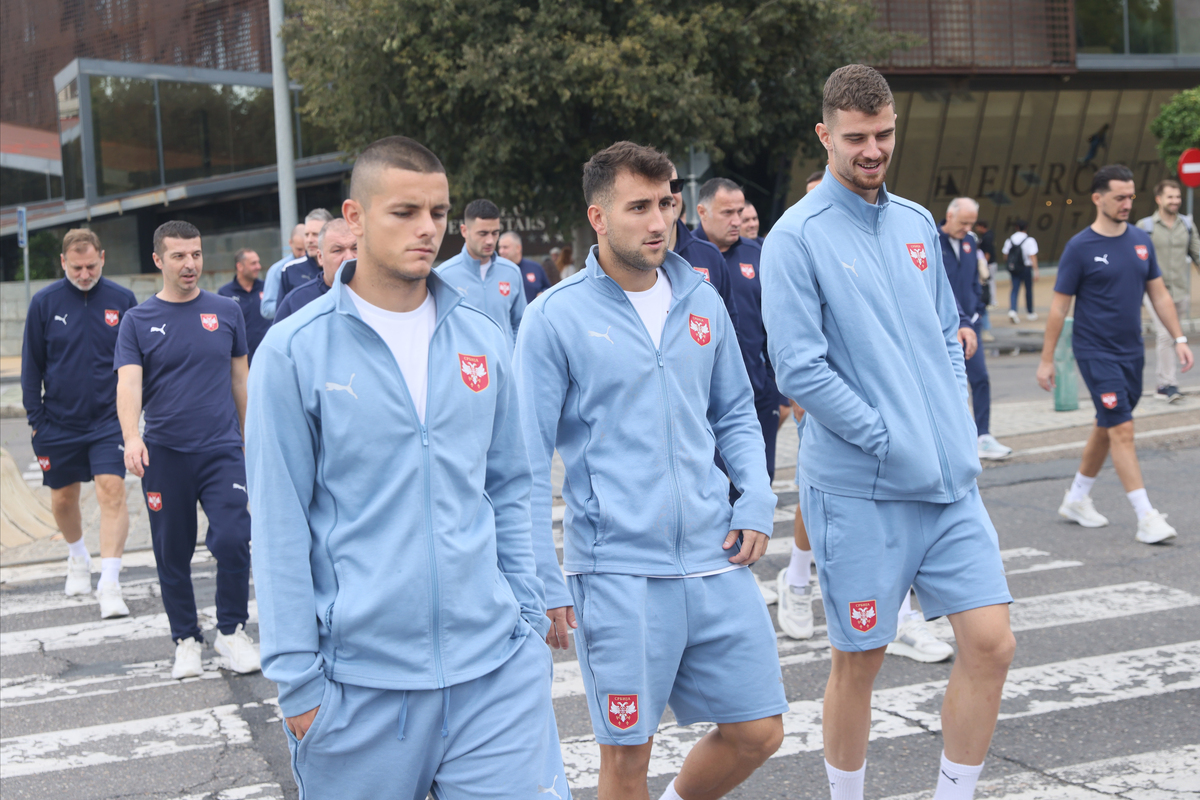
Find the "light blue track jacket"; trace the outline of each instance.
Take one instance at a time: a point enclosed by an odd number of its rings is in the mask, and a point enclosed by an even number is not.
[[[480,277],[481,262],[471,257],[464,244],[463,250],[437,267],[437,272],[452,286],[461,292],[469,304],[483,310],[509,335],[510,349],[515,341],[527,303],[523,287],[524,277],[520,267],[507,259],[494,254],[485,278]]]
[[[767,236],[761,258],[763,310],[770,356],[779,389],[809,413],[799,462],[805,483],[827,493],[871,499],[951,503],[967,495],[981,470],[961,346],[956,337],[960,317],[943,265],[938,231],[928,210],[882,190],[874,206],[840,184],[827,169],[824,181],[784,214]]]
[[[549,626],[530,539],[530,471],[520,428],[508,344],[499,327],[434,274],[427,280],[437,305],[437,321],[430,345],[426,423],[422,425],[388,344],[360,318],[345,286],[357,262],[342,266],[329,292],[271,328],[256,353],[248,384],[247,462],[252,521],[253,559],[264,674],[278,684],[284,716],[298,715],[320,704],[325,678],[361,686],[398,690],[424,690],[459,684],[489,673],[508,660],[531,631],[544,636]]]
[[[766,471],[764,443],[738,341],[724,303],[714,287],[677,254],[668,252],[664,266],[673,294],[658,350],[627,295],[601,268],[592,249],[584,270],[546,291],[530,305],[521,328],[514,361],[526,440],[533,471],[533,527],[538,566],[550,608],[573,604],[558,567],[551,530],[551,459],[556,446],[565,465],[564,567],[571,572],[678,576],[728,567],[738,548],[721,550],[730,529],[750,529],[771,535],[776,501]],[[714,448],[719,447],[729,469],[729,479],[714,465]],[[732,510],[728,500],[729,480],[743,493]]]

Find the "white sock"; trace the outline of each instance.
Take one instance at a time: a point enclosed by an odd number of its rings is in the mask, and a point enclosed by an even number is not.
[[[806,587],[810,581],[810,565],[812,561],[812,550],[802,550],[793,542],[786,579],[789,585],[800,587]]]
[[[1084,476],[1082,473],[1077,472],[1069,491],[1067,501],[1072,503],[1081,501],[1088,496],[1096,478]]]
[[[121,557],[113,558],[101,558],[101,575],[98,583],[108,583],[119,584],[119,575],[121,567]]]
[[[904,599],[898,613],[898,624],[903,624],[907,616],[911,614],[913,610],[911,604],[911,589],[905,593]]]
[[[1127,497],[1132,505],[1139,521],[1154,510],[1149,500],[1145,488],[1141,488],[1127,493]]]
[[[674,778],[660,797],[660,800],[683,800],[675,789],[675,779]]]
[[[82,559],[90,563],[90,556],[86,545],[82,536],[80,539],[75,542],[68,544],[69,557],[73,558]]]
[[[831,765],[826,761],[825,766],[830,786],[831,800],[863,800],[864,788],[865,764],[856,771],[850,772],[839,770]]]
[[[944,752],[941,756],[940,772],[934,800],[972,800],[976,784],[984,765],[970,766],[956,764],[948,760]]]

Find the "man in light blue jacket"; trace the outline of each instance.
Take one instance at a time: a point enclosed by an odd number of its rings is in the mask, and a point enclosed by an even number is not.
[[[301,798],[459,797],[530,798],[547,789],[569,798],[551,702],[551,654],[542,639],[549,627],[530,538],[528,459],[520,431],[508,341],[498,326],[431,271],[449,212],[448,182],[438,158],[413,140],[393,136],[368,146],[355,165],[343,215],[359,242],[358,258],[339,269],[329,291],[271,329],[258,350],[250,380],[247,447],[254,562],[264,673],[276,683]]]
[[[521,327],[514,364],[534,479],[533,514],[538,565],[555,625],[547,641],[567,648],[567,629],[579,617],[575,641],[601,760],[598,792],[601,800],[647,797],[646,778],[654,732],[668,702],[678,723],[715,722],[718,728],[701,739],[663,798],[719,798],[743,781],[779,747],[783,732],[780,714],[787,709],[772,623],[749,568],[766,550],[776,500],[770,487],[752,393],[731,321],[719,293],[679,255],[669,252],[667,232],[673,220],[669,159],[650,148],[623,141],[593,156],[583,168],[589,220],[599,239],[583,270],[536,298]],[[565,466],[564,564],[570,587],[564,586],[551,535],[551,459],[557,447]],[[732,508],[727,500],[729,481],[713,463],[714,445],[723,453],[731,479],[742,495]]]
[[[465,242],[461,252],[437,267],[438,274],[464,296],[469,304],[483,311],[497,323],[509,337],[510,349],[514,341],[527,303],[523,287],[524,279],[520,266],[496,254],[501,229],[499,208],[487,199],[476,199],[466,206],[460,230]]]
[[[943,706],[944,752],[935,800],[970,800],[995,726],[1002,687],[1015,646],[1008,619],[1008,593],[996,535],[974,481],[980,470],[959,331],[960,317],[943,265],[937,227],[925,208],[887,193],[883,180],[895,141],[895,104],[886,80],[869,66],[851,65],[833,72],[824,88],[823,121],[816,130],[831,157],[826,179],[780,219],[765,240],[762,260],[763,308],[769,351],[780,390],[808,412],[799,464],[802,514],[818,567],[833,655],[823,717],[826,766],[834,800],[859,800],[862,796],[873,681],[896,634],[897,612],[911,585],[915,587],[926,619],[948,616],[960,647]]]

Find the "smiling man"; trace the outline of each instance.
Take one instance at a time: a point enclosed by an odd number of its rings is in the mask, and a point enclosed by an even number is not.
[[[663,799],[710,800],[724,796],[762,764],[782,742],[781,713],[787,709],[772,625],[749,569],[766,551],[776,499],[770,488],[749,384],[725,305],[713,287],[681,257],[667,249],[667,231],[674,221],[670,160],[654,149],[622,141],[594,155],[584,166],[583,188],[589,220],[600,242],[588,254],[585,268],[543,294],[531,307],[519,335],[515,361],[524,430],[534,474],[533,511],[539,567],[554,622],[548,641],[564,650],[578,612],[577,648],[595,736],[600,746],[600,800],[648,799],[647,774],[655,731],[668,704],[679,723],[715,722],[718,727],[697,742]],[[563,584],[551,531],[551,463],[556,448],[565,466],[564,564],[569,588]],[[714,444],[722,450],[741,496],[732,509],[726,497],[728,482],[712,461]]]
[[[273,327],[263,342],[251,379],[247,448],[254,522],[254,563],[266,676],[276,682],[301,798],[489,798],[523,800],[544,794],[569,799],[551,700],[552,659],[543,638],[550,627],[530,540],[530,471],[519,424],[509,342],[503,330],[431,269],[447,226],[449,188],[443,165],[431,151],[399,135],[371,143],[356,160],[342,214],[358,243],[358,258],[342,267],[330,291]]]
[[[824,84],[823,119],[815,128],[830,157],[827,177],[781,218],[765,241],[763,257],[763,305],[770,351],[781,391],[807,411],[799,466],[802,514],[818,568],[832,652],[832,666],[824,702],[823,727],[826,768],[833,800],[862,799],[873,682],[897,633],[898,612],[911,584],[915,587],[926,619],[948,616],[959,646],[942,709],[944,746],[935,800],[969,800],[995,727],[1003,683],[1016,645],[1008,622],[1008,592],[996,534],[975,484],[980,468],[959,331],[960,315],[943,266],[939,231],[927,209],[888,193],[883,181],[895,143],[895,104],[886,80],[870,66],[852,65],[837,69]]]

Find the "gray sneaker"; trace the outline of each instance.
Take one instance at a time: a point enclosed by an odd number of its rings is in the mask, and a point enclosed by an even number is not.
[[[814,631],[812,604],[813,600],[813,587],[811,581],[803,587],[794,586],[788,583],[787,578],[788,569],[785,567],[779,572],[776,583],[776,589],[778,596],[777,616],[780,627],[786,635],[793,639],[804,640],[812,638]]]

